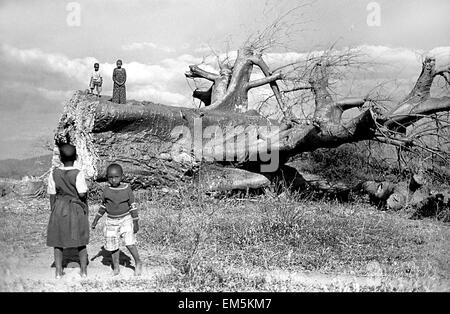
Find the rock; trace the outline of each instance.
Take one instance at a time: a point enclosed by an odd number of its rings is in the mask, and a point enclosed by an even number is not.
[[[13,186],[15,185],[8,182],[0,181],[0,197],[3,197],[9,194],[13,191]]]
[[[450,220],[450,191],[431,192],[427,186],[424,186],[425,181],[421,175],[413,175],[408,182],[392,183],[387,181],[383,182],[367,181],[361,184],[362,191],[368,194],[371,202],[377,205],[381,209],[396,210],[406,210],[412,212],[411,219],[419,219],[423,217],[436,217],[441,220],[446,221]]]
[[[31,179],[27,178],[22,180],[6,179],[0,179],[0,197],[3,197],[12,194],[20,196],[38,196],[46,193],[46,185],[42,180],[38,179]]]

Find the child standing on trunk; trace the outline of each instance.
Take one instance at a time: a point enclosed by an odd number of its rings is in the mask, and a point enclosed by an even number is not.
[[[94,63],[94,70],[91,75],[90,82],[90,87],[91,93],[92,95],[95,88],[96,90],[97,96],[100,97],[101,97],[102,85],[103,79],[100,71],[99,70],[99,63]]]
[[[112,164],[108,165],[107,172],[107,178],[110,185],[104,189],[102,199],[102,204],[92,223],[92,229],[95,229],[99,219],[103,216],[106,211],[107,215],[104,232],[105,238],[105,249],[112,252],[112,256],[114,276],[120,274],[119,257],[120,256],[119,243],[121,238],[134,259],[135,263],[135,276],[139,276],[142,271],[142,264],[136,246],[136,234],[139,230],[138,219],[138,213],[133,193],[129,184],[122,183],[123,173],[122,167],[118,164]]]
[[[126,82],[127,76],[125,68],[122,68],[122,60],[118,59],[116,62],[117,67],[114,69],[112,78],[113,80],[113,93],[111,101],[117,103],[121,104],[125,104],[126,102],[126,88],[125,84]]]
[[[78,169],[73,166],[77,156],[75,146],[68,144],[64,144],[59,147],[60,159],[64,166],[53,170],[50,174],[48,180],[48,187],[47,191],[50,196],[50,202],[51,212],[47,232],[47,246],[54,247],[54,256],[56,271],[56,278],[59,279],[63,274],[63,269],[62,264],[64,248],[78,248],[81,270],[81,277],[87,277],[87,259],[88,261],[86,246],[89,241],[89,227],[87,199],[87,192],[88,190],[83,173]]]

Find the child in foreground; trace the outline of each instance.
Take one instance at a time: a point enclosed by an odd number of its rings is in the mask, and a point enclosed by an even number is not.
[[[95,229],[99,219],[107,212],[106,224],[104,229],[105,241],[105,249],[112,252],[113,269],[114,275],[120,274],[119,257],[120,256],[119,243],[121,238],[133,257],[135,262],[135,276],[139,276],[142,271],[142,264],[136,246],[136,234],[139,230],[138,219],[138,214],[133,193],[129,184],[122,183],[123,173],[122,167],[118,164],[110,164],[107,169],[107,178],[110,185],[103,190],[102,203],[96,215],[92,224],[92,229]]]
[[[87,202],[87,192],[88,190],[83,173],[74,167],[74,162],[77,158],[75,146],[68,144],[64,144],[59,147],[60,159],[64,166],[53,170],[50,174],[48,180],[48,187],[47,191],[50,196],[50,204],[51,212],[47,232],[47,246],[54,247],[54,256],[56,272],[56,278],[59,279],[63,274],[62,259],[63,261],[63,249],[68,248],[77,247],[79,255],[81,271],[81,277],[87,277],[87,251],[86,246],[89,241],[89,216]]]

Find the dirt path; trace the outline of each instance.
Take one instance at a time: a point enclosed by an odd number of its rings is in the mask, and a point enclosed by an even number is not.
[[[144,267],[142,275],[138,277],[134,277],[134,267],[130,266],[124,266],[121,259],[121,273],[117,276],[113,276],[111,266],[105,264],[110,263],[101,256],[92,260],[95,256],[97,252],[92,248],[88,251],[90,261],[88,267],[88,278],[81,278],[79,274],[80,269],[76,263],[70,262],[68,267],[64,268],[64,274],[62,278],[58,280],[54,278],[55,268],[51,266],[53,262],[53,258],[52,249],[50,248],[41,254],[30,256],[24,256],[20,253],[12,255],[4,260],[0,268],[0,272],[2,279],[0,281],[0,291],[56,291],[60,292],[67,291],[102,291],[102,283],[107,283],[109,287],[112,283],[116,282],[117,291],[126,291],[127,289],[122,289],[121,284],[124,281],[128,281],[131,285],[136,281],[141,281],[154,282],[156,275],[163,275],[171,270],[170,268],[158,266],[154,267]]]
[[[116,287],[113,291],[135,291],[135,285],[145,280],[147,286],[153,286],[156,276],[168,274],[172,271],[170,267],[145,265],[142,276],[135,277],[133,267],[121,265],[121,275],[112,277],[112,268],[102,262],[102,257],[90,260],[88,268],[88,278],[82,279],[79,274],[79,268],[70,263],[64,270],[64,276],[57,281],[54,277],[54,268],[50,266],[53,261],[51,249],[38,255],[25,257],[18,254],[12,255],[4,261],[0,269],[2,276],[0,283],[0,290],[5,291],[56,291],[60,292],[69,291],[101,291],[103,284]],[[330,275],[313,272],[303,273],[278,270],[271,271],[254,269],[228,268],[227,271],[236,274],[241,274],[250,279],[263,276],[268,283],[283,281],[294,286],[299,285],[312,288],[316,286],[337,285],[347,286],[352,284],[356,286],[379,285],[381,278]],[[89,253],[90,259],[96,256],[92,249]],[[124,281],[128,283],[124,286]]]
[[[105,291],[171,291],[170,287],[157,287],[156,277],[172,273],[173,269],[168,266],[157,266],[144,263],[145,267],[141,276],[135,277],[132,265],[124,266],[127,255],[122,255],[121,262],[121,274],[117,276],[112,276],[112,271],[108,259],[101,256],[95,257],[97,253],[92,246],[88,251],[90,260],[88,268],[88,278],[82,279],[79,274],[79,268],[72,262],[64,271],[64,276],[57,281],[54,277],[54,269],[51,265],[53,261],[52,252],[50,248],[39,254],[26,256],[19,249],[3,261],[0,271],[1,276],[0,285],[0,291],[15,291],[84,292],[88,292]],[[293,272],[282,270],[274,270],[234,268],[227,268],[227,272],[242,275],[251,280],[255,278],[263,278],[269,286],[273,283],[283,283],[295,291],[357,291],[370,288],[377,290],[387,279],[375,271],[374,276],[356,276],[337,274],[327,274],[316,272]],[[435,290],[442,291],[448,291],[450,286],[449,282],[441,282]],[[390,285],[398,287],[409,286],[407,281],[394,281],[390,280]]]
[[[429,291],[435,291],[446,292],[450,291],[450,281],[441,279],[431,278],[425,282],[397,278],[387,277],[377,270],[376,265],[372,275],[362,276],[334,273],[334,274],[309,271],[302,272],[281,270],[283,269],[271,270],[245,269],[230,269],[227,271],[238,273],[245,276],[249,279],[256,278],[264,278],[269,285],[276,284],[281,282],[290,287],[292,291],[296,291],[345,292],[372,291],[412,291],[419,290],[424,285],[428,287],[434,287]]]

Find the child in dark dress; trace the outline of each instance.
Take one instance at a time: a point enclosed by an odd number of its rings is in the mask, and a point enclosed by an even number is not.
[[[113,80],[113,95],[111,101],[117,103],[121,104],[125,104],[126,102],[126,87],[125,85],[127,77],[125,68],[122,68],[122,62],[121,60],[117,60],[116,65],[118,66],[114,69],[112,78]]]
[[[83,173],[78,169],[73,166],[77,157],[75,146],[68,144],[64,144],[59,147],[60,159],[64,166],[53,170],[50,174],[48,180],[48,189],[47,191],[50,196],[50,202],[51,212],[47,232],[47,246],[54,247],[54,256],[56,271],[56,279],[60,278],[63,274],[63,269],[62,264],[64,248],[78,248],[81,272],[81,277],[87,277],[87,251],[86,246],[89,241],[89,222],[88,217],[87,194],[88,190]]]
[[[107,217],[104,231],[105,239],[105,250],[112,252],[113,270],[115,275],[120,274],[119,256],[120,253],[119,246],[121,238],[133,257],[135,262],[135,275],[138,276],[142,273],[142,264],[136,246],[136,234],[139,230],[138,217],[138,213],[133,193],[129,184],[122,183],[123,173],[122,167],[118,164],[110,164],[107,169],[107,178],[110,185],[103,190],[102,203],[96,215],[92,224],[92,229],[95,229],[99,219],[107,212]]]

